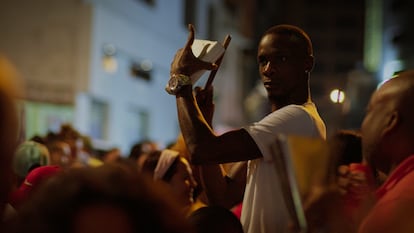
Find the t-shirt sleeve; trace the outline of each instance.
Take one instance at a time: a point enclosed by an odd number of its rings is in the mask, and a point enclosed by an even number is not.
[[[271,145],[277,140],[277,136],[281,134],[288,135],[315,136],[315,125],[309,113],[300,105],[289,105],[271,113],[260,121],[244,127],[244,128],[251,136],[259,148],[263,156],[266,161],[271,161]]]

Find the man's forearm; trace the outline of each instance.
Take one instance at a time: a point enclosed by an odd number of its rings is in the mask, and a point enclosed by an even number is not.
[[[241,202],[243,198],[245,183],[245,178],[237,176],[235,180],[227,175],[222,165],[203,165],[199,167],[200,171],[200,176],[203,188],[207,196],[209,205],[219,205],[228,208],[230,208]]]
[[[213,131],[204,118],[199,108],[198,107],[192,92],[192,86],[185,86],[176,97],[179,125],[188,149],[190,154],[196,156],[196,158],[191,158],[198,162],[203,163],[209,159],[204,155],[207,153],[203,153],[208,149],[202,145],[204,145],[211,141],[215,136]]]

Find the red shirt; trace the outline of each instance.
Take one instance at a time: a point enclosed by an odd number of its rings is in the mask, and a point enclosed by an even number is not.
[[[386,232],[394,232],[403,233],[414,232],[414,155],[412,155],[407,158],[394,170],[381,187],[377,190],[376,194],[378,198],[378,201],[364,220],[359,230],[359,233],[364,233],[373,232],[377,233]]]

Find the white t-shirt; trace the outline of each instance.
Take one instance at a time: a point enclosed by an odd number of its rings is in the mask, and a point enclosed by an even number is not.
[[[280,188],[278,175],[275,170],[272,164],[271,144],[275,143],[279,134],[305,136],[326,138],[326,131],[324,123],[318,113],[314,104],[310,102],[303,105],[289,105],[271,113],[260,121],[248,126],[244,127],[253,139],[261,151],[263,158],[252,160],[248,163],[247,181],[244,195],[241,219],[245,233],[273,233],[286,232],[289,221],[289,215]]]

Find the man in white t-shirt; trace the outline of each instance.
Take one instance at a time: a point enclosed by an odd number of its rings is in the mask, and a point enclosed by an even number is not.
[[[171,77],[166,89],[171,94],[176,96],[178,115],[181,131],[191,156],[191,163],[200,165],[219,164],[231,162],[249,161],[246,186],[244,194],[241,222],[246,233],[268,233],[287,232],[289,217],[282,195],[277,174],[272,163],[270,148],[272,144],[276,143],[276,137],[280,134],[290,134],[326,138],[326,132],[324,124],[311,100],[309,84],[310,74],[314,64],[312,45],[308,35],[300,28],[290,25],[279,25],[269,28],[264,34],[259,44],[257,57],[262,81],[267,91],[269,100],[273,111],[260,121],[245,127],[227,132],[221,135],[216,135],[203,117],[194,99],[192,83],[189,77],[199,70],[205,69],[209,70],[216,69],[217,65],[199,60],[192,54],[191,47],[194,40],[194,29],[191,24],[189,38],[184,48],[178,51],[171,65]],[[219,178],[212,180],[212,175],[204,178],[206,182],[211,185],[206,187],[218,190],[227,189],[231,186]]]

